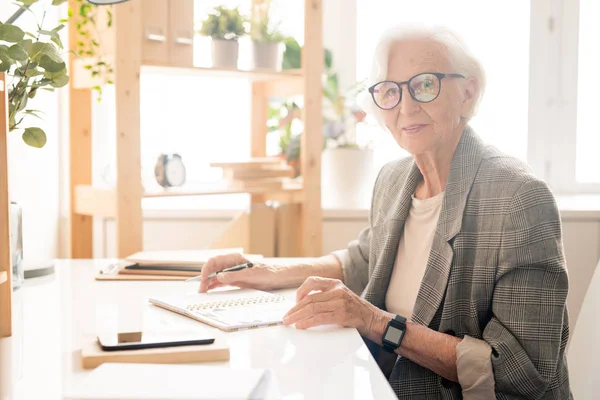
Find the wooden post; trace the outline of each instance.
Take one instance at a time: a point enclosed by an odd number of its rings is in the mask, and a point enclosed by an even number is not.
[[[140,120],[140,73],[142,53],[141,49],[142,29],[142,0],[132,0],[115,6],[116,52],[115,62],[116,86],[116,123],[117,127],[116,154],[117,179],[116,192],[117,196],[116,215],[117,243],[117,255],[121,258],[128,256],[143,249],[143,229],[142,206],[143,189],[141,179]]]
[[[0,316],[0,338],[8,337],[12,335],[12,271],[10,249],[10,230],[8,184],[8,158],[7,145],[8,123],[8,102],[7,95],[8,89],[6,83],[5,73],[0,73],[0,283]]]
[[[70,212],[69,235],[69,253],[71,258],[93,258],[93,238],[92,234],[93,222],[93,217],[76,214],[75,209],[75,186],[80,185],[92,185],[92,102],[90,89],[75,89],[73,75],[75,70],[74,65],[77,56],[69,52],[69,73],[71,77],[69,85],[69,96],[70,100],[69,109],[70,139],[70,166],[69,170],[70,178]],[[74,26],[78,17],[77,11],[73,15],[74,19],[69,25],[69,49],[75,49],[79,36]],[[76,11],[79,3],[73,0],[69,0],[69,7]]]
[[[304,195],[301,219],[302,244],[303,256],[321,256],[322,240],[321,177],[321,156],[323,143],[322,132],[322,84],[321,80],[324,61],[324,54],[322,36],[322,0],[305,0],[304,45],[302,57],[302,65],[304,76],[304,106],[303,113],[304,129],[301,145],[301,168],[303,179]]]

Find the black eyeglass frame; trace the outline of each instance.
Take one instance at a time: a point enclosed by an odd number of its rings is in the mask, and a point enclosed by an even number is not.
[[[412,77],[408,80],[403,82],[398,82],[389,80],[385,80],[377,83],[368,88],[368,90],[371,95],[374,102],[376,106],[383,110],[389,111],[393,109],[399,105],[402,99],[402,85],[407,85],[407,88],[410,95],[414,100],[420,103],[429,103],[433,101],[438,97],[441,92],[442,88],[442,80],[447,77],[450,78],[466,78],[462,74],[452,73],[423,72],[416,75]],[[410,82],[415,78],[422,75],[427,75],[427,74],[436,76],[439,80],[439,90],[436,96],[432,99],[428,101],[423,101],[416,99],[412,90],[411,91]],[[375,99],[374,94],[375,87],[383,83],[392,83],[397,85],[399,92],[399,97],[398,101],[394,106],[389,108],[385,108],[381,107]]]

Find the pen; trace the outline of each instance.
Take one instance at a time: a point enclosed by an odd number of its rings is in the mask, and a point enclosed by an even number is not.
[[[233,272],[242,270],[247,268],[251,268],[253,267],[253,263],[249,262],[247,263],[228,268],[224,269],[220,271],[214,272],[208,275],[208,278],[212,278],[216,277],[217,274],[223,272]],[[200,275],[193,277],[186,280],[186,282],[195,281],[200,281],[201,279],[201,275]]]

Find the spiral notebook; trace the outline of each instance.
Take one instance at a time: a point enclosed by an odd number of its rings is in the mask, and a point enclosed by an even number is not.
[[[283,316],[294,304],[283,296],[253,289],[235,289],[233,290],[221,290],[200,294],[196,293],[186,295],[166,297],[152,297],[148,300],[154,305],[188,317],[225,331],[232,331],[257,327],[278,325],[282,323]]]

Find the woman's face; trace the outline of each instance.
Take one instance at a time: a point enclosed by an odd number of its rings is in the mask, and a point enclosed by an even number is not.
[[[471,108],[475,90],[474,80],[452,77],[447,77],[440,80],[440,93],[433,101],[426,103],[418,102],[411,97],[406,84],[401,86],[401,102],[392,110],[381,110],[386,125],[400,146],[414,156],[430,152],[436,153],[444,149],[444,145],[454,143],[460,136],[465,123],[461,117],[467,115]],[[431,40],[416,39],[396,43],[392,46],[388,62],[387,81],[404,82],[421,73],[429,72],[449,74],[458,72],[453,69],[443,47]],[[426,80],[413,86],[418,90],[432,90],[437,92],[430,81]]]

